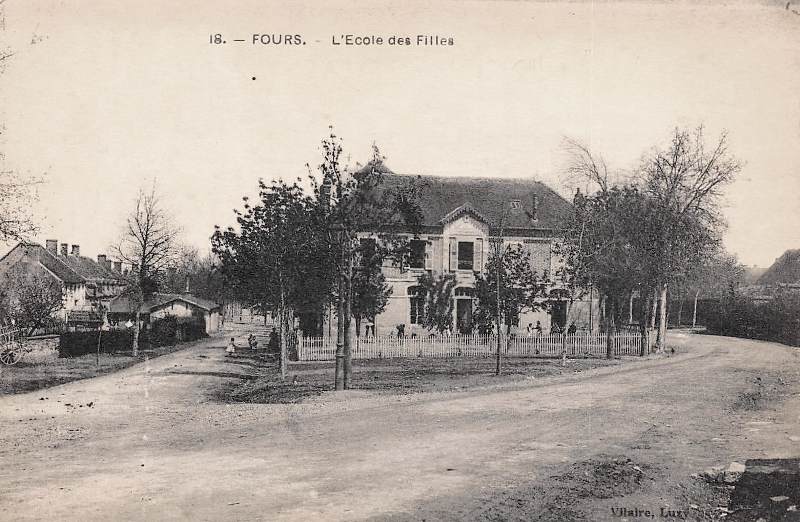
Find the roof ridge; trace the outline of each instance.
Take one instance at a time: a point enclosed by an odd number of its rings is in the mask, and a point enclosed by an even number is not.
[[[384,176],[421,177],[422,178],[435,178],[447,180],[470,180],[495,181],[520,181],[528,183],[535,183],[550,188],[547,184],[542,181],[536,179],[519,176],[511,177],[467,176],[440,174],[402,173],[394,172],[389,173],[385,173]]]
[[[36,247],[40,249],[45,255],[54,260],[70,272],[77,278],[85,283],[87,280],[87,278],[83,276],[57,256],[52,254],[49,250],[38,243],[33,243]]]

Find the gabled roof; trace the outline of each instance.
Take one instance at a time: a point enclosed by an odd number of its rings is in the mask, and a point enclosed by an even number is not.
[[[150,313],[166,306],[175,301],[182,301],[209,312],[219,308],[220,305],[215,302],[189,294],[156,293],[147,301],[142,306],[141,311],[145,313]],[[109,304],[109,312],[114,313],[130,313],[134,310],[127,295],[121,295],[111,300]]]
[[[414,181],[420,185],[419,201],[423,215],[423,226],[439,226],[455,212],[468,209],[480,216],[493,228],[532,229],[557,230],[563,228],[571,212],[572,205],[548,186],[530,178],[511,178],[457,177],[395,174],[383,162],[374,164],[370,163],[358,171],[364,173],[374,168],[383,174],[382,190],[390,190]],[[536,194],[536,211],[534,216],[533,200]]]
[[[34,259],[38,259],[39,263],[62,282],[69,284],[78,284],[90,282],[123,282],[121,275],[114,271],[102,266],[94,260],[89,257],[69,255],[65,256],[55,255],[39,244],[30,242],[21,242],[5,255],[2,260],[18,249],[24,249],[25,254]]]
[[[460,206],[449,213],[440,220],[440,223],[445,224],[456,220],[463,215],[471,215],[484,223],[489,224],[489,221],[468,202]]]
[[[82,256],[67,255],[69,256],[58,256],[57,259],[68,266],[72,270],[83,278],[88,281],[113,280],[121,280],[121,275],[95,261],[94,259]]]
[[[86,283],[84,278],[63,262],[40,245],[35,244],[33,246],[38,250],[39,258],[39,262],[57,278],[65,283],[72,284]]]

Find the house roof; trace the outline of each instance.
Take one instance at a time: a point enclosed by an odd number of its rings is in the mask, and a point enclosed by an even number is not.
[[[93,259],[88,257],[69,255],[67,256],[58,256],[56,259],[67,265],[72,270],[85,280],[89,281],[112,280],[121,280],[120,274],[100,264]],[[52,253],[48,253],[52,258]]]
[[[28,258],[36,260],[59,280],[69,284],[77,284],[91,282],[105,282],[109,281],[123,283],[121,274],[99,264],[94,259],[82,256],[69,255],[65,256],[53,254],[38,243],[28,242],[20,242],[13,249],[4,255],[0,262],[18,249],[23,249]]]
[[[519,229],[541,229],[556,230],[562,228],[571,211],[571,204],[546,185],[532,179],[518,178],[459,177],[395,174],[383,163],[369,163],[358,172],[363,173],[374,167],[383,174],[383,191],[405,185],[414,180],[422,186],[419,192],[419,201],[423,215],[423,226],[439,226],[454,216],[450,214],[469,211],[481,217],[493,228],[505,227]],[[536,212],[534,213],[534,194],[536,198]]]
[[[145,313],[150,313],[171,303],[177,301],[182,301],[207,311],[212,311],[220,306],[216,302],[195,296],[191,294],[182,294],[156,293],[147,301],[142,306],[141,311]],[[109,304],[109,312],[114,313],[130,313],[134,310],[127,295],[121,295],[111,300]]]

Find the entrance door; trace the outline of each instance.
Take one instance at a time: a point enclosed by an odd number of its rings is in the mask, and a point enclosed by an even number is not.
[[[557,301],[552,304],[551,311],[551,331],[556,330],[561,331],[565,330],[567,317],[567,303],[564,301]]]
[[[472,329],[472,299],[456,299],[456,321],[457,331],[460,333],[470,333]]]

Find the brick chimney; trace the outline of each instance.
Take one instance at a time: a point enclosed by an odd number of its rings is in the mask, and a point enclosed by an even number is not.
[[[122,262],[120,261],[114,261],[113,264],[113,270],[117,272],[118,273],[122,273]]]
[[[107,256],[104,254],[99,254],[97,257],[97,262],[100,266],[105,267],[106,267],[106,260]]]
[[[538,220],[538,194],[534,193],[533,193],[531,197],[531,219],[534,221]]]
[[[80,246],[73,243],[71,253],[74,256],[80,256]]]
[[[58,240],[51,239],[47,239],[49,240],[46,240],[46,250],[52,254],[53,255],[57,255],[58,253]]]
[[[67,256],[68,254],[68,244],[66,243],[61,243],[60,246],[60,254],[64,256]]]

